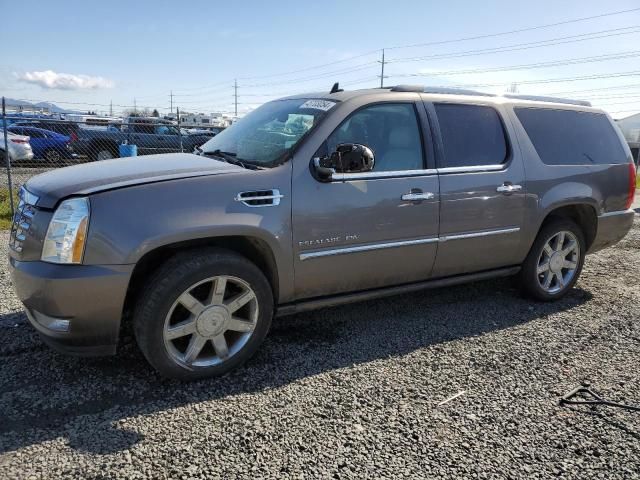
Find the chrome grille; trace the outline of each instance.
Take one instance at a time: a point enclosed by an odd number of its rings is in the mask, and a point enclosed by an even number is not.
[[[18,196],[19,200],[14,216],[11,231],[9,245],[16,252],[21,253],[23,248],[23,242],[26,240],[28,232],[31,226],[33,218],[36,212],[35,205],[39,199],[21,186]]]

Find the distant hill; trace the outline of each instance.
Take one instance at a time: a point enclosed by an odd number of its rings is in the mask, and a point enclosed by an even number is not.
[[[43,108],[48,109],[52,113],[70,114],[73,113],[83,113],[85,112],[74,110],[70,110],[62,108],[52,103],[48,102],[43,102],[33,103],[26,101],[7,98],[5,100],[7,106],[14,106],[18,107],[21,106],[25,108],[37,108],[35,109]]]

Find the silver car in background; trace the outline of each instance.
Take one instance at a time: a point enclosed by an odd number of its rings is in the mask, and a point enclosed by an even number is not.
[[[7,144],[11,161],[28,161],[33,159],[34,155],[30,143],[29,144],[30,138],[26,136],[19,135],[8,133]],[[5,141],[4,132],[0,130],[0,151],[3,161],[5,154]]]

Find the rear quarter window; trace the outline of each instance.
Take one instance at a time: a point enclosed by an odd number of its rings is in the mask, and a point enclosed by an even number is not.
[[[628,162],[626,153],[613,126],[605,114],[567,110],[528,108],[515,108],[515,112],[543,163],[550,165],[621,164]]]

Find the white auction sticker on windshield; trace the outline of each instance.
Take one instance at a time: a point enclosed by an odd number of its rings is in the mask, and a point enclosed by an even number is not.
[[[309,100],[303,103],[299,108],[302,109],[314,109],[326,111],[330,110],[334,106],[336,102],[328,100],[316,99],[312,99],[314,100]]]

